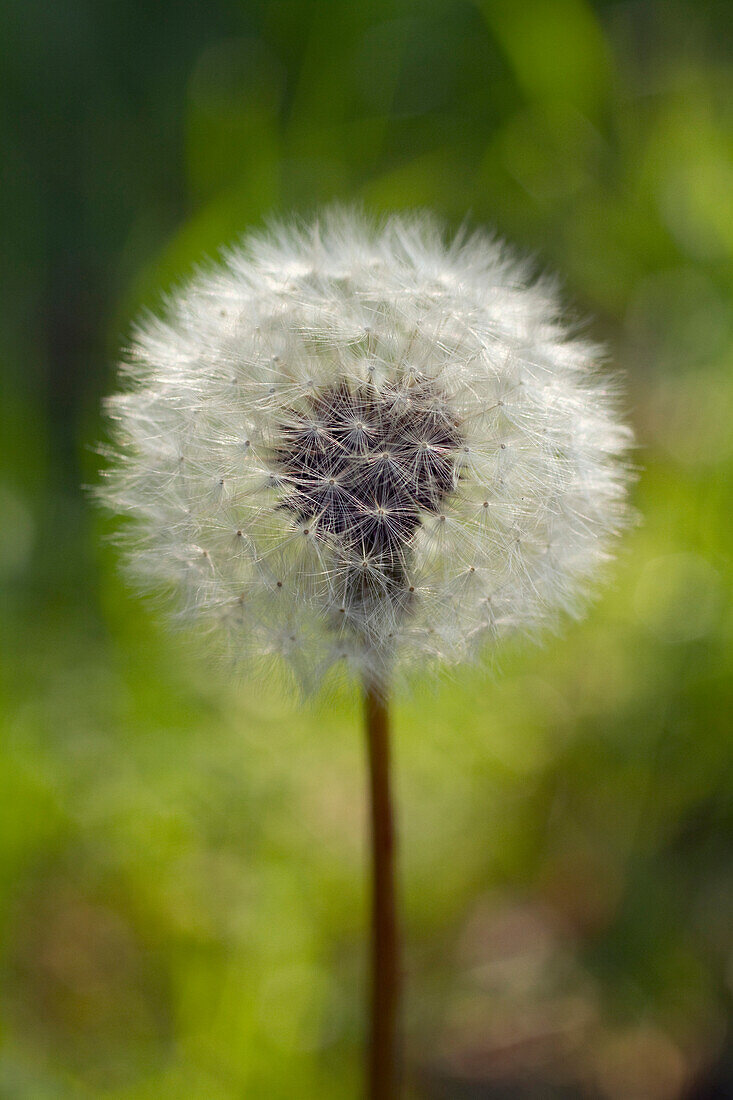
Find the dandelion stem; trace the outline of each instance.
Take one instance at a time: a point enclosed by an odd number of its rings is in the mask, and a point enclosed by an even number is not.
[[[370,794],[372,872],[370,1029],[367,1100],[393,1100],[397,1095],[396,1034],[399,987],[399,953],[395,893],[395,842],[390,789],[390,759],[388,706],[383,695],[373,684],[365,683],[365,720],[368,746]]]

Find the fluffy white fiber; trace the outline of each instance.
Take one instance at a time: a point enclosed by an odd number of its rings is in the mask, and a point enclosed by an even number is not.
[[[108,401],[116,442],[101,494],[106,505],[133,518],[122,531],[130,571],[145,588],[167,592],[183,620],[208,626],[223,651],[238,660],[286,658],[302,682],[314,686],[328,667],[343,658],[355,673],[379,679],[397,668],[470,659],[501,635],[552,625],[560,612],[577,613],[628,514],[624,503],[630,433],[618,416],[614,387],[599,369],[600,349],[568,333],[553,284],[531,278],[526,266],[482,232],[446,243],[442,228],[427,216],[393,217],[378,225],[358,214],[332,211],[308,225],[287,224],[249,236],[227,253],[224,263],[203,272],[170,299],[163,317],[142,322],[122,370],[126,391]]]

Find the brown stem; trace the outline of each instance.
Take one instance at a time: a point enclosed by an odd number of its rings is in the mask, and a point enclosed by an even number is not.
[[[390,790],[390,757],[388,708],[383,695],[370,684],[365,684],[365,719],[368,747],[370,790],[372,868],[371,977],[370,1029],[367,1100],[393,1100],[397,1095],[396,1032],[399,989],[399,952],[395,897],[395,842]]]

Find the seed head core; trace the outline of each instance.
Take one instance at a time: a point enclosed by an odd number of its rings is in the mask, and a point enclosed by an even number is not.
[[[421,379],[378,387],[371,382],[351,386],[346,379],[307,396],[303,408],[282,424],[273,461],[283,487],[280,506],[292,512],[296,523],[311,522],[315,534],[353,557],[353,569],[348,571],[345,583],[347,602],[354,606],[380,589],[383,598],[403,597],[411,555],[412,541],[424,514],[439,514],[445,498],[457,487],[459,475],[455,459],[463,440],[456,420],[433,383]],[[371,571],[365,591],[364,569]]]

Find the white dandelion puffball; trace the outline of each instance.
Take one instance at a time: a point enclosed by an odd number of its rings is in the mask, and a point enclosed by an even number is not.
[[[568,334],[553,284],[536,278],[501,245],[480,232],[446,244],[441,227],[425,215],[391,217],[380,225],[344,211],[330,212],[306,226],[285,225],[250,236],[170,298],[163,318],[143,321],[122,370],[127,389],[109,401],[116,440],[101,496],[108,506],[133,518],[123,531],[129,568],[142,586],[168,593],[183,620],[205,625],[234,660],[282,656],[307,685],[338,660],[378,682],[396,669],[475,657],[486,643],[515,630],[533,631],[581,608],[590,582],[627,519],[625,500],[629,431],[618,417],[614,387],[598,369],[599,348]]]

